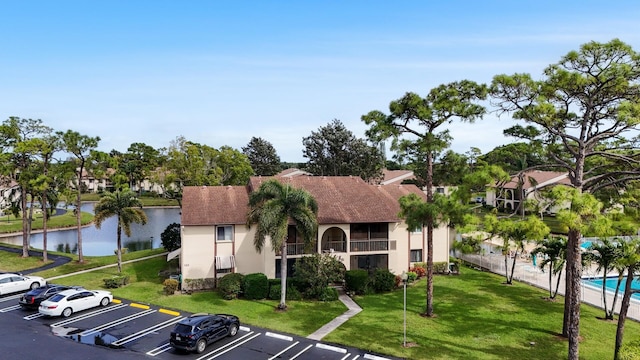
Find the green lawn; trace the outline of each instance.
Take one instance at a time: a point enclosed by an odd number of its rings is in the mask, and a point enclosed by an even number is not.
[[[425,279],[411,285],[407,288],[407,341],[417,346],[403,349],[403,289],[386,294],[361,296],[354,298],[364,310],[322,340],[326,342],[352,346],[378,353],[413,359],[566,359],[567,341],[557,335],[562,329],[563,299],[553,302],[545,301],[546,291],[523,284],[503,285],[503,278],[499,275],[462,268],[460,276],[435,276],[434,293],[434,308],[437,318],[425,318],[421,316],[425,306]],[[184,312],[219,312],[237,314],[244,324],[264,327],[305,337],[347,309],[339,302],[324,303],[301,301],[290,301],[288,311],[283,313],[275,311],[276,301],[223,300],[216,292],[206,292],[166,296],[162,292],[160,271],[177,266],[161,257],[125,265],[123,272],[130,276],[131,284],[112,291],[116,297],[155,305]],[[581,332],[583,339],[580,349],[581,359],[603,359],[612,358],[616,326],[615,322],[601,321],[602,310],[584,305],[582,309]],[[57,283],[82,285],[92,288],[103,288],[103,279],[118,274],[115,267],[59,279]],[[640,336],[640,323],[627,320],[625,338],[628,342]],[[62,272],[86,266],[72,262]],[[52,270],[38,275],[52,276]]]

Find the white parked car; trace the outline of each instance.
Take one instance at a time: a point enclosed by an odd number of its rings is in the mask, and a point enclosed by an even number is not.
[[[39,313],[48,316],[59,316],[68,317],[77,312],[91,308],[101,306],[107,306],[113,299],[112,292],[100,290],[89,290],[81,289],[71,289],[62,291],[54,295],[41,303],[39,309]]]
[[[19,274],[9,273],[4,274],[0,274],[0,295],[2,295],[17,292],[32,290],[42,286],[46,285],[46,281],[44,278],[36,276],[24,276]]]

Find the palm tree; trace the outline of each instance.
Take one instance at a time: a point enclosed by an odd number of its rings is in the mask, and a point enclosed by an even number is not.
[[[269,180],[262,184],[259,189],[251,194],[249,200],[249,211],[246,225],[257,224],[254,242],[254,246],[258,252],[262,252],[267,235],[270,239],[273,251],[281,254],[281,298],[277,309],[286,310],[287,245],[288,228],[290,219],[295,223],[296,229],[301,236],[306,248],[314,242],[317,229],[317,214],[318,208],[317,203],[313,196],[303,189],[297,189],[288,184],[284,184],[276,180]]]
[[[607,285],[606,287],[607,276],[610,271],[614,270],[621,257],[621,248],[619,243],[614,243],[610,240],[604,237],[599,243],[593,244],[588,248],[588,252],[584,253],[583,256],[584,260],[588,263],[595,262],[597,265],[597,272],[603,271],[602,293],[605,315],[605,319],[613,320],[615,302],[617,298],[617,288],[614,297],[614,302],[611,309],[608,309],[607,302]],[[621,270],[620,275],[624,273],[624,269]],[[621,286],[619,280],[617,287]]]
[[[95,226],[99,229],[103,221],[108,218],[113,216],[117,216],[117,251],[118,271],[122,272],[122,245],[121,234],[123,229],[127,236],[131,236],[131,223],[139,223],[143,225],[147,223],[147,217],[145,213],[142,209],[142,204],[131,190],[127,189],[122,191],[118,190],[114,192],[106,192],[100,199],[94,207],[95,216],[94,218]]]
[[[619,351],[623,343],[624,329],[632,294],[639,291],[632,289],[631,285],[638,268],[640,267],[640,243],[638,240],[620,241],[620,250],[621,254],[618,263],[626,268],[627,278],[618,319],[615,343],[614,356],[615,360],[619,359]]]
[[[541,255],[543,258],[538,267],[544,272],[545,267],[548,265],[549,271],[549,299],[552,300],[557,296],[562,273],[566,260],[566,248],[567,242],[566,238],[560,237],[544,238],[531,253],[536,256]],[[557,276],[555,291],[553,290],[552,281],[553,275]]]

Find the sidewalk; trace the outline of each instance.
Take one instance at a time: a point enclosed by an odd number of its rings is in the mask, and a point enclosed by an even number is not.
[[[361,307],[354,302],[349,296],[345,294],[343,289],[339,287],[339,300],[347,306],[348,310],[344,313],[323,326],[319,329],[307,337],[308,339],[315,340],[319,341],[320,340],[355,315],[362,311]]]
[[[521,259],[517,259],[516,266],[514,273],[514,279],[537,287],[548,291],[549,287],[549,283],[548,272],[542,272],[538,267],[534,266],[530,260]],[[460,258],[468,262],[475,264],[481,268],[492,272],[504,276],[505,272],[504,267],[504,256],[498,254],[482,255],[474,254],[472,255],[461,255]],[[602,309],[604,308],[604,300],[600,288],[582,284],[581,287],[581,298],[582,302]],[[627,314],[628,318],[636,321],[640,321],[640,301],[632,298]],[[602,277],[602,274],[597,273],[594,266],[583,271],[583,279]],[[565,271],[562,272],[558,294],[565,295]],[[618,314],[621,306],[622,298],[622,294],[619,294],[614,313]],[[612,291],[606,294],[608,307],[612,304],[614,295]],[[554,288],[557,277],[553,276],[553,280]],[[508,265],[510,270],[512,263],[510,258]],[[616,274],[608,274],[608,276],[612,276]]]

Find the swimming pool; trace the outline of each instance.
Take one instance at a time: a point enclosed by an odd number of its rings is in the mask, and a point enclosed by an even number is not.
[[[595,287],[599,290],[601,290],[604,281],[608,292],[614,293],[617,284],[618,276],[608,277],[605,279],[601,277],[597,278],[583,279],[583,283],[586,285]],[[621,296],[623,294],[627,279],[626,275],[621,282],[619,292]],[[631,284],[632,289],[636,289],[640,290],[640,280],[634,279]],[[632,298],[636,299],[640,299],[640,294],[633,294]]]

